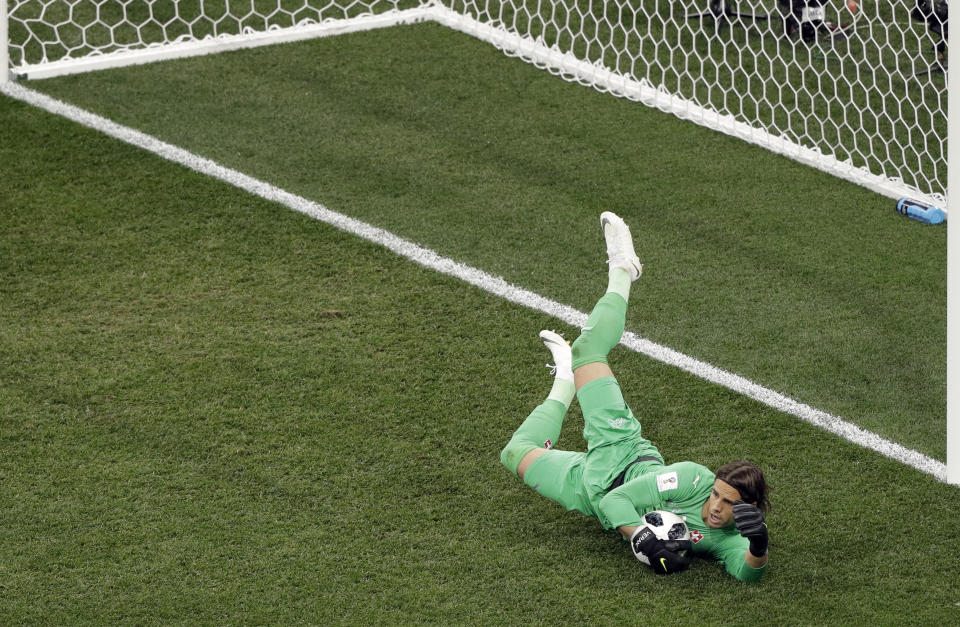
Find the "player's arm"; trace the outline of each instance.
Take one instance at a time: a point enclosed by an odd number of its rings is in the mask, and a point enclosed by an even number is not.
[[[746,541],[741,537],[733,535],[728,537],[725,541],[718,544],[711,552],[723,565],[725,571],[736,579],[743,582],[756,582],[761,580],[766,570],[767,561],[763,560],[759,565],[750,561],[751,552],[746,547]]]
[[[762,511],[755,505],[738,500],[733,507],[733,513],[736,526],[742,537],[746,538],[749,542],[743,561],[750,569],[763,569],[768,561],[768,548],[769,538],[767,528]],[[748,576],[750,581],[755,575],[758,580],[762,572],[754,574],[744,570],[744,575]]]
[[[745,563],[753,568],[761,568],[767,564],[768,558],[766,554],[761,557],[756,556],[748,549],[745,555]]]
[[[689,497],[699,478],[698,467],[683,463],[667,466],[636,478],[611,491],[601,499],[598,505],[601,521],[607,529],[617,529],[628,539],[637,526],[644,526],[643,513],[656,509],[662,509],[665,501],[678,501]]]
[[[652,475],[645,475],[628,482],[605,495],[598,504],[601,521],[607,529],[617,529],[624,537],[629,539],[638,527],[643,526],[642,513],[658,508],[662,502],[659,494],[656,489],[656,478]]]
[[[607,528],[614,528],[628,541],[635,556],[642,561],[649,564],[655,573],[668,574],[682,571],[689,567],[690,561],[689,550],[690,540],[682,541],[688,546],[680,547],[681,542],[659,540],[643,518],[643,512],[661,508],[664,499],[670,497],[657,488],[658,483],[657,474],[637,478],[610,492],[599,502],[600,519]],[[659,477],[672,477],[673,482],[668,485],[677,485],[676,472],[660,473]]]

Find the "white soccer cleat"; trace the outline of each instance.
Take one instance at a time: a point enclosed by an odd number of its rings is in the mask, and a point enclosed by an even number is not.
[[[544,344],[550,351],[554,360],[554,366],[548,365],[556,376],[572,380],[572,350],[570,346],[564,338],[555,332],[550,330],[542,330],[539,335]]]
[[[612,212],[604,212],[600,215],[602,228],[606,242],[609,267],[622,268],[629,273],[632,281],[636,281],[642,275],[642,265],[634,250],[633,240],[629,228],[621,218]]]

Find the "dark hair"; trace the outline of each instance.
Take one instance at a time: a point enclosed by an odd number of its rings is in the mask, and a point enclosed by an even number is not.
[[[745,460],[727,463],[718,469],[715,476],[737,490],[740,494],[743,501],[751,503],[756,503],[759,508],[765,512],[769,510],[770,506],[768,495],[770,489],[765,480],[762,470],[754,464]]]

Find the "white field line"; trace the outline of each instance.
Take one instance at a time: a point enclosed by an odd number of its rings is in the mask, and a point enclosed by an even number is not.
[[[476,268],[457,262],[382,229],[330,210],[318,203],[288,192],[143,133],[14,83],[0,84],[0,91],[12,97],[100,132],[222,181],[260,197],[280,204],[384,247],[420,265],[457,278],[508,301],[542,312],[577,328],[585,325],[587,314],[514,285]],[[621,343],[628,348],[749,397],[772,408],[787,413],[845,439],[928,474],[946,483],[946,467],[944,463],[890,441],[826,412],[814,408],[759,385],[747,379],[640,337],[631,332],[625,332]]]

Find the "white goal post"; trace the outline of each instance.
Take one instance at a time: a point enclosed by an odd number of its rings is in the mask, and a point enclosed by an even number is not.
[[[960,199],[957,167],[948,172],[947,0],[691,0],[691,4],[668,0],[0,0],[0,82],[46,77],[430,20],[469,34],[566,79],[653,107],[768,149],[893,198],[906,196],[943,207],[948,203],[948,185]],[[953,383],[960,353],[952,324],[948,322],[948,481],[960,484],[960,417],[960,389]],[[948,320],[960,315],[960,292],[953,286],[960,271],[960,261],[949,261]],[[949,108],[960,107],[953,97]]]
[[[947,413],[946,482],[960,487],[960,224],[948,219],[947,252]],[[960,141],[951,141],[948,146],[948,163],[955,164],[948,168],[948,209],[958,209],[956,215],[960,215],[960,164]],[[949,121],[948,137],[960,138],[960,86],[960,70],[955,67],[949,70],[950,79],[954,87],[950,89],[948,108]]]

